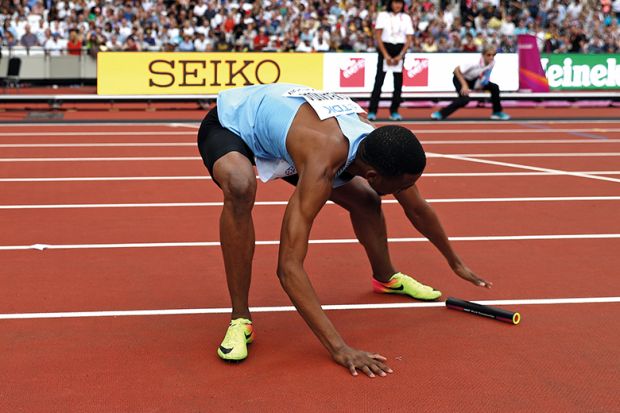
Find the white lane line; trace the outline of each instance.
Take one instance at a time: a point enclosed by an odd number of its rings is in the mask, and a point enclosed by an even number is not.
[[[197,147],[196,143],[188,142],[176,142],[154,143],[139,143],[133,142],[131,143],[69,143],[47,144],[40,143],[34,144],[0,144],[0,148],[79,148],[86,147],[84,148],[95,147]]]
[[[201,160],[201,157],[191,156],[185,157],[180,156],[176,157],[76,157],[54,158],[0,158],[0,162],[85,162],[118,161],[190,161]]]
[[[445,144],[457,144],[461,145],[474,144],[547,144],[590,144],[613,143],[619,143],[620,139],[606,139],[602,140],[588,139],[587,140],[581,139],[542,139],[504,140],[498,139],[496,140],[421,140],[420,142],[424,145],[432,145],[436,144],[440,145]]]
[[[103,177],[56,177],[42,178],[38,177],[26,178],[0,178],[0,182],[73,182],[106,181],[149,181],[172,180],[211,180],[211,176],[123,176],[117,177],[105,176]],[[567,175],[563,172],[482,172],[476,173],[458,172],[456,173],[424,173],[422,177],[434,177],[438,178],[449,177],[500,177],[523,176],[560,176]],[[594,175],[620,175],[620,171],[610,171],[600,170],[598,171],[573,171],[576,173]]]
[[[49,157],[21,158],[0,158],[0,162],[82,162],[121,161],[188,161],[203,160],[198,156],[178,156],[174,157],[61,157],[53,158]],[[620,152],[601,152],[585,153],[581,152],[571,153],[503,153],[491,154],[487,153],[477,154],[471,154],[467,153],[461,154],[440,154],[427,152],[427,158],[445,158],[451,156],[486,158],[511,157],[615,157],[620,156]]]
[[[474,153],[452,154],[450,155],[455,155],[469,157],[486,158],[509,157],[615,157],[620,156],[620,152],[561,152],[559,153]]]
[[[135,122],[90,122],[86,123],[64,122],[43,122],[34,124],[24,123],[8,123],[0,124],[0,130],[3,128],[40,128],[41,126],[56,127],[67,127],[71,128],[89,126],[121,126],[125,127],[130,126],[156,126],[175,127],[189,125],[198,128],[201,121],[179,122],[171,122],[165,123],[159,122],[137,121]],[[538,124],[551,125],[577,124],[581,125],[595,124],[619,124],[620,121],[612,119],[602,119],[580,120],[569,119],[553,120],[538,119],[503,121],[499,122],[495,120],[484,119],[476,120],[455,120],[448,121],[450,125],[468,124],[491,125],[495,126],[506,125]],[[439,122],[432,120],[417,120],[413,121],[404,121],[399,123],[411,124],[430,125],[439,126]]]
[[[187,128],[198,129],[200,125],[199,124],[195,124],[189,123],[188,124],[184,123],[171,123],[166,126],[168,126],[174,128]]]
[[[135,176],[133,177],[69,177],[47,178],[0,178],[0,182],[67,182],[100,181],[148,181],[171,180],[211,180],[211,176]]]
[[[523,128],[507,129],[497,129],[493,128],[477,129],[414,129],[415,134],[473,134],[506,133],[532,134],[565,133],[585,133],[589,132],[604,133],[613,133],[620,132],[620,128],[603,128],[593,127],[591,128],[582,128],[574,129],[560,128],[554,129],[550,128],[542,129]],[[0,137],[6,136],[33,137],[75,136],[82,136],[86,137],[95,136],[106,136],[110,137],[121,136],[164,136],[189,135],[196,136],[196,130],[186,131],[179,130],[159,131],[103,131],[99,131],[53,132],[0,132]],[[413,124],[419,124],[414,122]]]
[[[47,250],[71,250],[94,249],[117,249],[140,248],[168,248],[191,247],[219,247],[221,242],[217,241],[208,242],[206,241],[197,241],[193,242],[162,242],[128,243],[90,244],[48,244],[40,243],[29,245],[12,245],[0,246],[0,251]],[[532,235],[506,236],[459,236],[449,237],[449,241],[458,242],[489,241],[520,241],[543,240],[571,240],[594,239],[616,239],[620,238],[620,234],[616,233],[605,233],[603,234],[554,234]],[[316,239],[314,240],[309,240],[309,244],[358,244],[358,239]],[[401,243],[428,242],[427,238],[420,237],[416,238],[388,238],[388,243]],[[279,240],[260,240],[255,242],[257,246],[279,245]]]
[[[589,120],[576,120],[572,119],[550,120],[541,119],[539,120],[522,120],[502,121],[499,123],[495,120],[455,120],[457,119],[448,121],[450,125],[467,124],[492,125],[496,126],[505,125],[539,124],[550,125],[577,124],[579,125],[598,124],[602,123],[607,124],[618,124],[620,121],[614,120],[595,119]],[[403,121],[398,123],[410,124],[431,125],[439,126],[439,123],[435,120],[417,120],[413,121]]]
[[[73,136],[82,136],[86,138],[93,136],[115,137],[120,136],[165,136],[188,135],[196,136],[196,132],[192,131],[180,131],[172,130],[167,132],[159,131],[110,131],[106,132],[98,131],[63,132],[0,132],[0,137],[7,136],[26,137],[30,136],[34,137]]]
[[[513,168],[530,170],[542,172],[549,172],[590,179],[620,183],[620,179],[590,174],[579,173],[560,170],[536,167],[519,164],[494,161],[465,156],[463,155],[444,155],[435,153],[434,156],[437,156],[452,159],[472,162],[489,164],[499,166],[511,167]]]
[[[190,308],[188,309],[129,310],[109,311],[54,312],[32,313],[8,313],[0,314],[0,320],[39,319],[110,317],[141,316],[197,315],[208,314],[231,314],[232,308]],[[472,302],[484,305],[496,306],[539,305],[586,304],[615,303],[620,302],[620,297],[582,297],[580,298],[554,298],[532,299],[486,300],[477,300]],[[445,302],[400,302],[398,303],[354,304],[342,304],[322,305],[323,311],[378,310],[418,308],[430,308],[445,307]],[[265,306],[249,308],[252,313],[263,313],[292,312],[296,311],[295,306]]]
[[[620,128],[590,128],[568,129],[533,129],[529,128],[525,129],[499,129],[489,128],[487,129],[464,129],[460,130],[454,129],[416,129],[412,131],[417,135],[420,134],[447,134],[449,133],[457,135],[466,134],[481,134],[488,135],[492,133],[500,133],[504,134],[509,133],[530,134],[545,133],[580,133],[587,132],[610,133],[620,132]]]
[[[224,202],[218,201],[213,202],[181,202],[159,203],[98,203],[76,204],[33,204],[11,205],[0,205],[0,210],[44,209],[76,209],[99,208],[159,208],[164,207],[168,208],[177,207],[222,207]],[[445,198],[427,199],[426,201],[430,203],[484,203],[507,202],[556,202],[579,201],[616,201],[620,200],[620,196],[560,196],[556,197],[534,197],[480,198]],[[257,201],[254,206],[284,206],[288,204],[288,201]],[[397,204],[398,202],[394,199],[383,199],[381,204]],[[326,205],[335,205],[329,200]]]
[[[563,172],[481,172],[477,173],[424,173],[422,177],[489,177],[532,176],[558,176],[567,175]],[[616,175],[620,174],[620,171],[605,171],[602,170],[598,171],[572,171],[576,173],[594,175]]]
[[[615,139],[597,140],[589,139],[585,140],[581,139],[546,139],[542,140],[532,139],[525,139],[521,140],[421,140],[422,145],[444,145],[449,144],[451,145],[490,144],[494,145],[499,144],[595,144],[620,143],[620,139]],[[188,147],[196,147],[196,142],[166,142],[162,143],[122,142],[117,143],[55,143],[51,144],[45,143],[25,144],[21,143],[17,144],[0,144],[0,148],[60,148],[89,147]]]
[[[160,122],[138,121],[133,122],[89,122],[85,123],[75,122],[37,122],[36,124],[30,123],[4,123],[0,124],[0,130],[4,128],[40,128],[43,126],[58,128],[78,128],[97,126],[103,127],[114,126],[120,126],[124,127],[133,126],[155,126],[174,127],[180,124],[185,124],[185,122],[172,122],[164,123]],[[187,122],[187,124],[194,124],[199,125],[200,122]],[[613,123],[613,121],[609,121],[605,123]],[[520,123],[528,123],[524,121]],[[513,123],[517,124],[520,122],[515,122]],[[597,121],[593,121],[594,124]]]
[[[69,132],[0,132],[0,137],[5,136],[18,136],[22,137],[31,136],[41,138],[48,136],[83,136],[84,138],[88,138],[92,136],[117,137],[118,136],[174,136],[181,135],[196,136],[196,132],[172,130],[168,132],[158,131],[113,131],[109,132],[93,131]]]

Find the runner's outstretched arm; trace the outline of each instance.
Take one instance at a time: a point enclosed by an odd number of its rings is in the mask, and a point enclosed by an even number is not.
[[[492,283],[479,277],[470,269],[465,265],[453,249],[437,215],[434,210],[422,196],[415,185],[394,195],[403,208],[406,215],[415,228],[423,235],[430,240],[433,244],[443,255],[454,272],[460,277],[478,286],[482,287],[491,288]]]
[[[316,216],[331,195],[333,180],[338,169],[342,164],[342,158],[346,156],[347,144],[339,137],[333,141],[305,128],[298,128],[301,132],[295,135],[300,139],[290,138],[288,147],[299,174],[299,181],[286,209],[282,225],[277,274],[284,289],[303,318],[336,362],[349,369],[352,375],[357,375],[357,369],[371,377],[382,376],[393,371],[384,364],[385,357],[352,348],[347,345],[334,326],[323,311],[303,265],[307,253],[310,231]]]

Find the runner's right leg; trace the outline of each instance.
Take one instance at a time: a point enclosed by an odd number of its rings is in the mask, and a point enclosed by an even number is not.
[[[213,177],[219,184],[222,189],[224,197],[224,203],[220,219],[220,239],[226,274],[227,282],[232,304],[232,312],[231,319],[242,318],[250,318],[248,299],[251,277],[252,262],[255,245],[255,238],[254,227],[251,213],[254,204],[256,191],[256,182],[255,173],[251,163],[245,156],[237,152],[230,152],[216,161],[213,168]]]

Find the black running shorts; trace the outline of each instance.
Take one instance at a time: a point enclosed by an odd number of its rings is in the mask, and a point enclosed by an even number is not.
[[[207,113],[200,126],[198,133],[198,147],[203,161],[211,176],[213,176],[213,166],[218,159],[230,152],[238,152],[244,155],[253,165],[255,164],[253,152],[243,140],[238,135],[222,126],[218,118],[216,106]]]
[[[200,126],[198,133],[198,146],[202,159],[210,174],[213,178],[213,166],[218,159],[230,152],[238,152],[244,155],[255,166],[254,154],[247,144],[238,135],[222,126],[217,115],[217,107],[214,107],[207,113]],[[298,175],[294,175],[282,178],[287,182],[293,185],[297,185]],[[217,181],[213,179],[215,183],[219,185]]]

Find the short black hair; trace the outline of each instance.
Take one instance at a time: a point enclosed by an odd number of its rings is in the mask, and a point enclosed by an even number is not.
[[[377,170],[381,175],[393,177],[408,174],[416,175],[422,173],[426,165],[426,157],[425,152],[421,144],[413,132],[405,127],[394,125],[380,127],[371,132],[360,144],[358,152],[362,160]]]
[[[392,12],[393,12],[392,4],[397,2],[399,3],[403,3],[404,5],[405,1],[403,0],[391,0],[387,3],[386,7],[387,11]],[[401,11],[404,12],[404,9]]]

